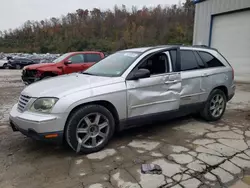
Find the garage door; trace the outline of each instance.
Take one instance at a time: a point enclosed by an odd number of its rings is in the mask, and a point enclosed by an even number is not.
[[[250,10],[246,10],[248,11],[244,11],[233,13],[222,15],[214,16],[213,20],[212,31],[211,43],[211,47],[217,48],[228,60],[234,68],[235,72],[235,79],[241,81],[250,81]]]

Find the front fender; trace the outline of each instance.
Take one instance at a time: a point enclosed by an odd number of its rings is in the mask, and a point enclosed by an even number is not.
[[[63,69],[55,68],[48,69],[46,68],[37,68],[36,70],[42,73],[44,73],[49,72],[57,75],[61,75],[63,71],[61,70]]]
[[[68,116],[73,109],[80,105],[82,105],[88,103],[99,101],[106,101],[112,104],[116,109],[118,113],[120,119],[124,119],[127,118],[127,105],[125,83],[120,83],[115,85],[111,85],[99,87],[77,92],[66,96],[60,99],[59,100],[55,106],[52,111],[52,113],[63,113]]]

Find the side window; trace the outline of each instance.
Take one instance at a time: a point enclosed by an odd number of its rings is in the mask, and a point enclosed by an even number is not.
[[[199,52],[194,51],[195,56],[199,66],[199,68],[206,68],[206,65],[201,58],[198,53]]]
[[[200,52],[198,52],[200,56],[204,62],[205,63],[206,63],[209,68],[214,67],[219,67],[224,66],[221,62],[212,55],[206,52],[198,51]]]
[[[193,52],[194,51],[186,50],[181,50],[181,71],[185,71],[199,69],[199,67],[195,56]]]
[[[92,54],[85,54],[86,60],[88,62],[97,62],[101,60],[101,58],[100,54],[96,54],[94,53]]]
[[[84,58],[83,54],[76,54],[78,55],[74,55],[69,58],[69,60],[73,63],[83,63],[84,62]]]
[[[139,65],[138,69],[142,68],[147,69],[150,71],[151,75],[163,74],[169,72],[169,63],[167,55],[164,53],[160,53],[152,56],[147,59],[140,65]]]

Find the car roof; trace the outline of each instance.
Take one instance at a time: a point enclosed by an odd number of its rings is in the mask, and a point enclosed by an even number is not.
[[[127,49],[121,51],[125,51],[126,53],[126,51],[135,52],[141,52],[142,53],[152,49],[161,48],[168,48],[169,47],[170,48],[174,46],[168,45],[163,45],[159,46],[156,46],[142,47]]]
[[[183,45],[178,44],[174,45],[159,45],[157,46],[143,47],[134,48],[122,50],[120,51],[127,52],[134,52],[143,53],[150,50],[160,48],[158,49],[165,48],[169,48],[178,47],[188,49],[203,49],[212,50],[216,50],[216,49],[208,47],[209,46],[201,45]]]
[[[74,52],[67,52],[70,54],[78,54],[91,53],[103,53],[99,51],[76,51]]]

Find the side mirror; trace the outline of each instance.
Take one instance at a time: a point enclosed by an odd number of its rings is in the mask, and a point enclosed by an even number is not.
[[[73,63],[69,60],[67,60],[63,63],[66,65],[72,64]]]
[[[147,69],[141,69],[137,70],[137,72],[135,72],[132,78],[134,80],[143,79],[141,78],[146,78],[150,77],[150,71]]]

